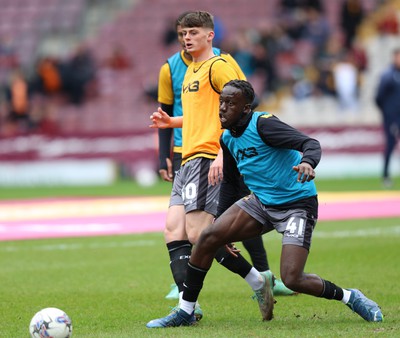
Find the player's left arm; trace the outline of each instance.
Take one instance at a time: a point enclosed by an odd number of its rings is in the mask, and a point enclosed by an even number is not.
[[[292,168],[298,173],[298,181],[303,183],[311,180],[315,178],[315,172],[314,170],[320,161],[322,152],[320,144],[318,140],[311,138],[298,130],[280,120],[276,117],[270,114],[268,114],[259,118],[257,127],[260,136],[266,144],[272,147],[297,150],[302,153],[302,158],[299,164]]]

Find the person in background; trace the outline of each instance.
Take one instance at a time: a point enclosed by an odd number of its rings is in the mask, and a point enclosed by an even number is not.
[[[8,111],[7,120],[9,127],[11,133],[24,133],[30,130],[31,126],[31,118],[30,114],[32,105],[31,100],[32,91],[29,83],[22,70],[16,69],[11,73],[9,85],[5,88],[5,93]]]
[[[353,45],[353,42],[357,34],[357,30],[362,22],[365,16],[362,0],[344,0],[341,6],[340,15],[340,24],[344,34],[344,47],[347,49],[351,49]]]
[[[393,56],[392,63],[383,73],[380,78],[376,94],[375,101],[382,114],[382,118],[385,141],[384,155],[383,176],[383,183],[384,187],[389,188],[393,185],[390,175],[389,167],[391,158],[399,138],[400,132],[400,47],[393,50]]]
[[[209,226],[204,229],[200,236],[189,260],[180,310],[165,317],[153,320],[146,325],[150,328],[160,328],[192,325],[196,323],[193,312],[195,303],[203,286],[205,278],[220,247],[226,245],[235,259],[241,259],[231,243],[249,238],[275,230],[282,235],[281,274],[283,282],[293,290],[316,297],[340,301],[369,322],[383,322],[383,315],[378,305],[367,297],[357,289],[344,289],[314,274],[305,273],[304,269],[309,253],[312,237],[318,218],[318,206],[317,191],[314,183],[315,169],[321,159],[321,150],[320,143],[281,121],[270,113],[253,111],[251,105],[254,99],[254,90],[249,82],[241,80],[234,80],[226,83],[220,96],[219,117],[224,131],[220,140],[223,151],[223,180],[220,193],[219,208],[225,211]],[[243,270],[241,276],[255,289],[262,287],[263,281],[252,266],[247,262],[247,269],[242,262]],[[241,177],[253,193],[235,202],[232,198],[231,192],[240,182]],[[263,320],[271,320],[273,316],[273,299],[266,297],[265,301],[271,306],[260,307]],[[153,115],[153,123],[161,126],[169,120],[167,115]]]

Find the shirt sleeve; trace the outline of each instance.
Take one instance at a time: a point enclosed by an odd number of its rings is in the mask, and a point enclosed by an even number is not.
[[[309,137],[298,130],[290,126],[271,114],[267,114],[259,117],[257,125],[258,132],[263,141],[269,146],[284,149],[291,149],[299,151],[303,153],[303,156],[301,162],[307,162],[314,168],[317,166],[320,160],[322,151],[319,141]]]
[[[211,67],[211,83],[213,87],[217,92],[221,93],[224,85],[231,80],[240,79],[240,76],[230,64],[221,58],[221,59],[215,61]]]
[[[158,133],[159,139],[158,137],[159,149],[159,169],[163,169],[167,170],[167,164],[166,160],[167,158],[171,158],[171,146],[173,133],[173,129],[171,128],[167,128],[165,129],[158,129]],[[172,116],[173,112],[172,110],[172,106],[170,105],[161,104],[161,107],[168,115]]]
[[[172,82],[169,63],[168,65],[167,61],[161,68],[159,73],[158,92],[158,102],[169,105],[173,105],[174,101],[174,94],[172,86]]]
[[[229,54],[227,53],[221,53],[221,58],[222,58],[228,62],[228,64],[232,66],[238,75],[238,79],[242,80],[246,80],[246,77],[236,60]]]

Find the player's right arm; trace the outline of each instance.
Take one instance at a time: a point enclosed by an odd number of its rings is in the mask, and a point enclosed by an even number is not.
[[[148,126],[151,128],[158,128],[162,129],[169,128],[182,128],[183,117],[182,116],[178,117],[172,117],[168,115],[165,111],[164,112],[160,106],[157,111],[151,114],[150,119],[152,122],[152,124]]]
[[[171,155],[171,139],[172,141],[173,130],[169,128],[165,129],[158,129],[159,155],[159,174],[163,180],[171,182],[173,177]],[[163,111],[165,111],[169,116],[173,116],[174,92],[173,94],[172,83],[169,64],[166,62],[160,69],[158,85],[158,101]]]
[[[172,182],[173,174],[171,155],[171,142],[173,130],[169,128],[165,129],[158,129],[158,133],[159,139],[158,137],[159,147],[159,173],[161,178],[165,181]],[[173,105],[161,104],[161,108],[171,117],[173,113]]]

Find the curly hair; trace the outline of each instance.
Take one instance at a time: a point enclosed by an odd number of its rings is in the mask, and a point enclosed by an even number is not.
[[[248,81],[242,80],[231,80],[224,85],[224,87],[230,86],[239,89],[242,93],[242,95],[246,98],[246,102],[252,104],[255,98],[255,95],[254,90],[252,86]]]

